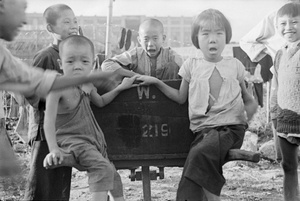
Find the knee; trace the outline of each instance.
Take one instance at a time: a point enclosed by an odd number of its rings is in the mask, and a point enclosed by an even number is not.
[[[203,153],[205,153],[205,149],[202,147],[196,147],[192,148],[189,152],[188,157],[190,161],[193,161],[199,159],[197,158],[202,158],[206,156],[207,155]]]
[[[114,178],[114,168],[110,163],[106,163],[103,168],[103,170],[106,174],[106,176],[110,178]]]
[[[292,163],[284,161],[282,161],[281,165],[284,172],[292,173],[293,172],[297,172],[297,170],[298,164],[296,163]]]

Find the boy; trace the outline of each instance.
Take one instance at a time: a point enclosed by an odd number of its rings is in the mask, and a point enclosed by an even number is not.
[[[286,45],[277,52],[274,62],[274,69],[272,82],[271,99],[271,117],[276,123],[276,128],[282,157],[282,161],[281,163],[284,174],[283,184],[284,198],[285,201],[300,201],[299,193],[298,172],[297,173],[298,163],[298,148],[300,144],[300,108],[299,103],[300,95],[299,90],[300,76],[299,72],[300,44],[300,3],[287,3],[277,11],[276,22],[279,35],[284,38]]]
[[[124,200],[123,196],[121,178],[109,161],[107,157],[106,148],[106,143],[102,132],[93,115],[90,105],[90,100],[97,106],[102,107],[111,102],[120,92],[133,86],[134,77],[130,78],[125,78],[121,84],[109,92],[101,96],[97,93],[97,89],[92,85],[85,85],[74,87],[51,93],[47,96],[46,106],[44,130],[50,152],[45,158],[44,165],[46,168],[63,163],[65,153],[73,155],[77,164],[68,164],[68,165],[80,167],[80,170],[84,169],[88,172],[89,180],[89,187],[92,194],[92,200],[107,201],[107,193],[110,192],[115,201],[119,201]],[[60,43],[59,52],[61,60],[59,62],[61,67],[66,75],[87,74],[92,70],[94,62],[94,46],[90,40],[82,36],[75,35],[69,37]]]
[[[101,67],[103,71],[111,70],[114,71],[118,71],[121,75],[130,77],[136,74],[148,75],[156,77],[162,80],[179,79],[178,71],[183,61],[181,57],[170,48],[166,48],[162,47],[163,43],[165,39],[163,24],[159,20],[150,18],[141,23],[139,29],[139,33],[138,40],[142,47],[136,47],[131,50],[125,52],[110,59],[105,60],[102,64]]]
[[[91,81],[95,82],[98,85],[104,85],[114,77],[117,76],[116,74],[99,72],[86,75],[73,77],[61,76],[57,76],[57,73],[33,68],[28,66],[15,57],[2,45],[0,45],[0,90],[18,92],[32,99],[36,98],[37,96],[44,97],[49,93],[49,91]],[[7,41],[12,41],[17,35],[20,29],[26,22],[26,16],[25,12],[27,4],[25,0],[0,0],[0,38]],[[15,160],[13,151],[10,145],[5,132],[1,132],[0,149],[0,174],[11,171],[8,164],[15,164]],[[0,98],[0,121],[4,122],[3,102]],[[1,123],[1,127],[5,125]]]
[[[62,167],[46,170],[43,166],[43,161],[45,157],[49,152],[43,129],[45,105],[44,100],[29,101],[32,106],[30,109],[30,125],[29,134],[30,136],[29,143],[32,147],[30,171],[28,176],[25,194],[25,200],[69,200],[72,168],[70,167]],[[71,8],[64,4],[56,4],[49,7],[45,10],[43,15],[46,22],[46,28],[53,38],[53,42],[47,47],[39,51],[33,58],[33,65],[45,70],[48,69],[54,70],[62,73],[58,62],[59,54],[58,46],[61,41],[71,35],[77,35],[78,31],[78,27],[77,20]]]
[[[264,58],[267,54],[271,56],[273,61],[274,61],[276,53],[281,47],[283,47],[286,42],[285,41],[276,30],[276,18],[277,10],[268,15],[262,20],[254,27],[243,37],[241,39],[239,43],[241,48],[247,53],[252,62],[258,62]],[[276,159],[279,163],[282,159],[277,133],[275,128],[276,126],[276,121],[272,121],[272,128],[275,147]],[[288,0],[288,2],[295,2],[299,4],[300,0]]]
[[[73,77],[61,76],[57,76],[57,73],[36,69],[29,67],[24,63],[15,58],[7,49],[0,45],[0,68],[1,72],[0,79],[0,90],[19,92],[27,97],[31,97],[35,94],[44,98],[49,91],[90,81],[97,81],[103,84],[111,78],[112,74],[95,73],[83,76]],[[18,33],[20,28],[26,23],[26,17],[25,13],[26,5],[26,0],[0,0],[0,38],[11,42]]]

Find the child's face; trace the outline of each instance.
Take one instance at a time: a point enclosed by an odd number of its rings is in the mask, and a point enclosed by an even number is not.
[[[221,55],[225,47],[226,43],[226,35],[225,30],[216,26],[207,26],[199,30],[198,36],[198,40],[199,46],[204,56],[204,57],[207,61],[216,62],[220,61],[223,57]]]
[[[0,2],[0,38],[1,38],[8,41],[12,41],[18,34],[21,28],[25,23],[26,25],[26,15],[25,11],[27,6],[27,4],[26,0],[3,0],[1,1]]]
[[[292,17],[287,15],[283,15],[285,16],[278,17],[277,22],[277,27],[280,34],[287,42],[294,42],[299,40],[300,38],[300,16]]]
[[[91,47],[87,44],[82,44],[78,45],[74,44],[65,44],[65,46],[60,56],[61,58],[61,63],[60,61],[61,68],[62,68],[65,75],[85,75],[91,72],[92,68],[93,68],[94,60],[93,54],[91,50]]]
[[[78,33],[78,26],[77,19],[74,14],[72,10],[68,9],[66,10],[65,10],[60,13],[60,17],[57,19],[56,24],[57,25],[50,25],[51,27],[51,32],[56,36],[58,40],[63,40],[69,36],[72,35],[77,35]]]
[[[157,26],[149,26],[145,25],[143,29],[140,29],[139,33],[138,40],[144,50],[145,50],[149,57],[156,57],[159,53],[163,43],[165,39],[165,35],[163,35],[161,28]]]

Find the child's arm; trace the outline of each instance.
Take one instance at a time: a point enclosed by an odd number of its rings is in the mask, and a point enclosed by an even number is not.
[[[108,83],[115,79],[118,75],[118,73],[110,72],[97,71],[93,71],[93,72],[87,75],[71,76],[57,76],[51,88],[51,90],[55,90],[72,86],[74,86],[89,82],[92,82],[98,86],[104,86]]]
[[[244,103],[245,110],[247,114],[247,120],[250,121],[255,113],[257,109],[258,105],[257,103],[252,96],[248,93],[246,89],[245,83],[243,80],[240,84],[241,88],[242,96]]]
[[[272,68],[273,77],[271,81],[270,101],[270,115],[272,120],[275,126],[277,123],[277,101],[278,83],[278,76],[277,71],[274,66],[273,70]]]
[[[46,107],[44,121],[44,127],[45,135],[49,149],[49,153],[45,158],[44,163],[44,167],[47,167],[53,165],[61,164],[62,160],[63,162],[63,157],[61,152],[57,144],[56,137],[56,130],[55,125],[58,108],[59,100],[60,100],[62,91],[57,91],[59,92],[52,92],[47,96],[46,103]]]
[[[169,98],[174,101],[180,104],[184,104],[187,99],[188,94],[189,84],[185,79],[182,79],[180,87],[180,89],[178,90],[167,85],[162,81],[154,77],[150,76],[143,75],[137,77],[137,80],[141,81],[140,85],[149,85],[153,84],[160,90]]]
[[[108,104],[122,91],[130,88],[134,86],[137,86],[137,84],[133,84],[134,80],[135,82],[136,77],[133,77],[129,78],[124,78],[122,82],[122,83],[112,90],[102,95],[99,95],[96,90],[95,87],[91,92],[91,100],[95,105],[99,107],[103,107]]]

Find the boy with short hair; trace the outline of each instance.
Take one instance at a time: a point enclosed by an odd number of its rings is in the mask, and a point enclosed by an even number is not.
[[[31,105],[30,110],[30,118],[31,122],[29,131],[30,138],[29,143],[32,147],[30,171],[28,176],[25,194],[25,200],[69,200],[72,170],[72,167],[62,167],[46,170],[43,166],[43,161],[45,157],[49,152],[43,128],[44,122],[45,100],[36,100],[34,101],[29,101]],[[47,47],[39,51],[33,58],[33,65],[45,70],[49,69],[57,71],[62,74],[58,61],[59,59],[59,51],[58,46],[61,41],[71,35],[77,35],[79,27],[78,28],[77,20],[72,9],[68,6],[64,4],[55,4],[45,9],[43,16],[46,22],[46,28],[53,38],[53,42]]]
[[[0,44],[0,69],[1,73],[0,78],[0,90],[12,91],[21,93],[27,97],[31,97],[35,94],[41,97],[45,97],[49,91],[91,81],[100,81],[99,84],[104,83],[109,80],[112,74],[95,73],[87,75],[75,77],[57,76],[57,73],[50,71],[44,71],[30,67],[16,58],[4,47]],[[27,5],[26,0],[0,0],[0,38],[8,41],[12,41],[18,33],[20,28],[26,23],[26,17],[25,10]]]
[[[113,71],[117,71],[124,76],[128,76],[129,77],[135,75],[136,73],[144,75],[148,75],[156,77],[161,80],[180,79],[178,75],[179,69],[183,62],[183,59],[175,52],[170,48],[166,48],[162,47],[163,44],[166,38],[164,34],[164,30],[163,25],[160,21],[156,19],[150,18],[141,23],[139,29],[139,33],[138,40],[142,47],[136,47],[132,49],[114,57],[106,60],[102,63],[101,67],[103,71],[111,70]]]
[[[33,99],[38,96],[44,97],[48,94],[50,90],[53,90],[87,82],[92,81],[99,85],[104,85],[114,77],[118,75],[110,73],[97,72],[87,75],[73,77],[65,76],[58,76],[56,72],[46,71],[30,67],[16,58],[2,45],[0,45],[0,90],[4,90],[8,91],[17,92]],[[26,22],[26,15],[25,11],[27,6],[26,0],[0,0],[0,38],[7,41],[12,41],[17,35],[19,31],[18,31]],[[10,145],[6,144],[9,142],[6,136],[1,136],[3,140],[0,141],[0,174],[7,171],[9,168],[8,164],[15,160],[13,151]],[[3,101],[0,100],[0,121],[3,122],[4,120]],[[1,131],[1,135],[5,134]]]
[[[92,200],[107,201],[107,195],[109,190],[115,201],[124,201],[121,178],[114,167],[109,161],[106,150],[107,147],[103,133],[94,116],[90,106],[90,100],[99,107],[103,107],[109,103],[122,91],[134,86],[135,77],[131,78],[124,78],[121,84],[109,92],[101,96],[97,93],[97,89],[93,85],[89,84],[69,88],[51,93],[47,96],[46,106],[44,130],[50,152],[46,157],[43,164],[46,168],[63,163],[65,154],[71,154],[75,157],[76,164],[65,164],[87,171],[89,178],[88,182],[90,190],[92,194]],[[59,46],[60,61],[60,65],[66,75],[87,74],[92,70],[94,63],[94,46],[90,40],[82,36],[74,35],[63,40]]]
[[[299,101],[300,97],[299,88],[300,78],[299,69],[300,47],[300,3],[287,3],[278,10],[276,18],[276,24],[278,32],[287,44],[279,50],[276,54],[274,62],[274,69],[273,74],[270,106],[271,108],[271,118],[276,124],[276,129],[278,136],[282,159],[281,165],[284,173],[283,182],[283,187],[284,201],[300,201],[298,175],[298,153],[300,142],[300,108]]]

